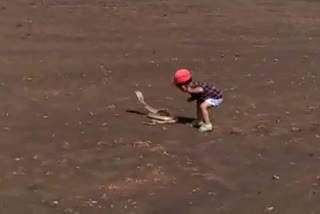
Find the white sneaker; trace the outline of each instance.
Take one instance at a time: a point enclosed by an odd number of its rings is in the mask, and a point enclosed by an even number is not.
[[[202,124],[199,128],[198,130],[201,132],[206,132],[213,131],[213,127],[211,123],[207,124]]]

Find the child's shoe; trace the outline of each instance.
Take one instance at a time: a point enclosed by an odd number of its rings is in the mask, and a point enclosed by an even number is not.
[[[204,122],[198,120],[194,120],[192,123],[192,127],[197,128],[201,127],[204,123]]]
[[[198,130],[201,132],[206,132],[213,131],[213,127],[211,123],[207,124],[206,125],[205,123],[201,125]]]

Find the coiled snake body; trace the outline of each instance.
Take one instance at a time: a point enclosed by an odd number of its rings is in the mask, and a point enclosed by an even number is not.
[[[136,97],[137,95],[138,100],[144,107],[148,112],[146,115],[150,120],[151,118],[151,122],[145,123],[148,124],[152,125],[157,124],[172,124],[177,122],[177,119],[169,115],[171,114],[166,110],[164,109],[157,109],[152,107],[145,102],[144,97],[141,91],[135,91]]]

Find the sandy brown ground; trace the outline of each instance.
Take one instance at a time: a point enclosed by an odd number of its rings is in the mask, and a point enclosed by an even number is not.
[[[0,214],[103,213],[126,214],[210,214],[215,213],[236,214],[243,213],[320,214],[320,98],[319,94],[320,68],[320,1],[252,0],[203,0],[199,1],[157,0],[1,0],[0,5],[0,113]],[[224,105],[212,111],[216,127],[214,133],[200,134],[186,124],[163,126],[149,126],[142,124],[144,116],[129,113],[125,110],[142,110],[132,92],[137,89],[143,91],[148,102],[157,107],[167,107],[177,116],[194,117],[194,106],[185,101],[186,97],[169,84],[174,69],[186,67],[192,70],[196,79],[213,83],[221,89],[226,89]]]

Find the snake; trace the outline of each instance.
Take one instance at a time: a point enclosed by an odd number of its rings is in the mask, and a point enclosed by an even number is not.
[[[159,109],[152,107],[148,104],[147,104],[141,91],[135,91],[136,97],[137,95],[138,100],[144,107],[147,111],[148,113],[145,115],[152,121],[150,122],[144,122],[144,123],[152,125],[159,124],[172,124],[177,122],[177,120],[175,117],[171,116],[168,110],[164,109]]]

